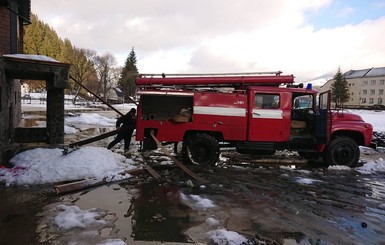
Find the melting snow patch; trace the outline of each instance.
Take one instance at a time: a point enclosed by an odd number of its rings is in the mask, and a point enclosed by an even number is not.
[[[207,233],[212,240],[213,240],[215,244],[222,245],[237,245],[248,242],[247,241],[247,239],[236,232],[232,231],[228,231],[224,229],[217,229],[219,230],[214,230]]]
[[[329,170],[342,171],[346,171],[351,170],[351,168],[347,166],[341,165],[331,165],[333,166],[329,166],[328,169]]]
[[[117,119],[112,119],[105,117],[99,115],[95,113],[82,113],[78,116],[74,117],[66,117],[65,120],[66,124],[82,124],[95,125],[109,127],[115,126],[116,120]]]
[[[220,223],[221,222],[215,219],[210,217],[211,218],[207,218],[206,220],[206,223],[210,226],[219,226]]]
[[[190,206],[195,209],[206,209],[215,207],[215,206],[211,200],[204,198],[201,197],[197,195],[186,195],[182,193],[181,194],[181,200],[186,204]]]
[[[104,224],[105,222],[104,220],[100,220],[100,215],[94,210],[82,210],[76,206],[58,205],[56,208],[61,211],[55,218],[55,223],[60,229],[67,230],[74,228],[84,228],[90,225],[95,224]]]
[[[385,172],[385,163],[383,159],[381,158],[379,158],[379,159],[375,161],[371,161],[365,164],[361,167],[356,168],[356,172],[357,171],[362,174],[370,174],[378,172]]]
[[[368,147],[360,146],[359,145],[360,152],[366,155],[371,155],[379,153],[374,149]]]
[[[295,182],[302,184],[308,185],[313,184],[316,182],[324,182],[320,180],[311,179],[309,178],[305,178],[297,177],[296,179],[295,177]]]

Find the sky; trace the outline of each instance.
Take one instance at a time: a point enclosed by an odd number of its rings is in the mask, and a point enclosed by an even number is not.
[[[100,54],[110,53],[117,57],[118,65],[122,65],[133,47],[137,57],[137,66],[140,73],[210,73],[223,72],[282,71],[286,74],[294,74],[297,82],[305,82],[328,73],[335,73],[340,66],[342,71],[384,66],[385,43],[382,39],[385,32],[385,0],[245,0],[241,1],[223,0],[143,0],[139,1],[127,0],[99,1],[90,0],[74,1],[31,0],[32,12],[38,15],[39,19],[53,27],[61,38],[68,38],[76,47],[94,50]]]

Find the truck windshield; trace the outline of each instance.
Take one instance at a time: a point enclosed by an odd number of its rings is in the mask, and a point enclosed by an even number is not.
[[[294,98],[293,104],[295,109],[300,109],[313,108],[313,97],[310,95],[301,95],[303,96],[298,96]]]

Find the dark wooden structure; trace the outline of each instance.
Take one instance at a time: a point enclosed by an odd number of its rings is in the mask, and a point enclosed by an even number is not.
[[[49,144],[64,144],[64,90],[68,84],[70,64],[61,63],[49,57],[37,55],[25,55],[15,54],[13,55],[3,55],[0,59],[0,69],[2,69],[4,74],[2,78],[4,80],[9,84],[13,83],[16,79],[41,80],[45,80],[46,82],[47,97],[46,120],[46,128],[23,128],[15,127],[10,129],[10,139],[12,143],[22,143],[41,142]],[[20,94],[16,94],[18,104],[20,104]],[[9,116],[12,116],[12,110]]]

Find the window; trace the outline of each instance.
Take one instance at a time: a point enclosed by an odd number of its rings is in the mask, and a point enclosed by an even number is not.
[[[367,90],[365,90],[367,89],[363,90],[363,95],[367,95]]]
[[[384,89],[379,89],[378,92],[379,95],[383,95],[384,93]]]
[[[276,109],[280,108],[280,96],[277,94],[256,94],[255,97],[255,108],[272,109]]]
[[[382,85],[384,85],[385,84],[385,80],[380,80],[379,84]]]
[[[362,98],[361,101],[362,104],[366,104],[366,98]]]
[[[371,80],[371,85],[376,85],[376,80]]]
[[[374,104],[374,99],[373,98],[369,98],[369,104]]]
[[[382,98],[378,98],[377,104],[383,104],[383,102]]]
[[[368,81],[363,81],[363,86],[364,86],[368,85]]]
[[[374,95],[375,93],[375,89],[371,89],[370,92],[371,95]]]
[[[298,96],[294,98],[293,105],[294,108],[296,109],[300,109],[313,108],[313,96],[309,95],[301,95],[303,96]]]

